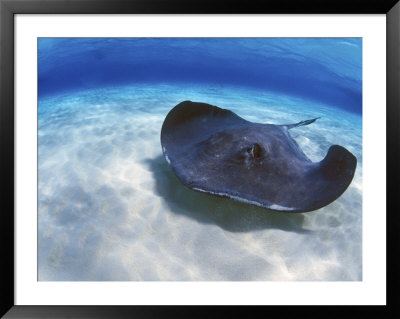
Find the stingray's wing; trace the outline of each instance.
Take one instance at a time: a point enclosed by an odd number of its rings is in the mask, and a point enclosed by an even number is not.
[[[209,104],[189,101],[183,101],[174,107],[167,115],[162,126],[161,133],[161,144],[167,149],[175,149],[176,147],[180,148],[188,143],[191,143],[202,135],[207,136],[224,129],[224,128],[235,125],[250,123],[229,110],[217,107]]]
[[[306,120],[293,124],[285,125],[281,125],[283,126],[287,128],[287,129],[291,129],[292,128],[301,126],[308,125],[314,122],[321,117],[317,117],[317,118]]]

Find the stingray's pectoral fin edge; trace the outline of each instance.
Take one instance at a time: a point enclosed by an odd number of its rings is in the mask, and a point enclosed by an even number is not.
[[[308,125],[314,122],[318,119],[322,117],[317,117],[317,118],[306,120],[293,124],[286,125],[282,125],[284,126],[288,129],[290,129],[296,127]]]
[[[346,184],[350,184],[355,172],[357,164],[357,158],[345,148],[341,146],[337,145],[332,145],[329,149],[327,154],[325,158],[320,162],[320,171],[325,180],[331,180],[340,180],[338,179],[346,180]]]
[[[231,199],[235,201],[250,205],[256,206],[267,209],[271,211],[279,212],[294,213],[300,213],[304,211],[293,207],[287,207],[271,203],[264,203],[246,198],[237,194],[235,195],[231,193],[221,192],[204,189],[197,187],[193,185],[186,184],[187,187],[195,191],[199,192],[206,193],[219,197]]]

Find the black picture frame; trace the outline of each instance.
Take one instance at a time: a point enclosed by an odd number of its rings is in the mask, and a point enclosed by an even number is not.
[[[1,221],[2,229],[0,233],[2,246],[1,251],[1,283],[0,314],[6,318],[142,318],[186,317],[226,316],[228,311],[235,315],[246,316],[250,312],[256,311],[269,316],[284,316],[291,314],[301,317],[319,316],[321,312],[336,316],[358,316],[363,311],[374,317],[387,318],[399,315],[396,289],[399,283],[398,266],[395,243],[399,241],[397,228],[398,220],[395,199],[397,191],[396,181],[398,177],[397,166],[399,161],[398,140],[400,129],[399,121],[400,95],[399,67],[400,47],[400,3],[396,0],[387,1],[379,0],[296,0],[289,0],[255,2],[251,1],[233,2],[214,1],[148,0],[24,0],[0,0],[1,41],[0,108],[1,181],[4,187],[2,192]],[[387,231],[387,306],[364,306],[351,307],[347,306],[322,306],[317,307],[305,306],[249,306],[245,307],[195,306],[21,306],[14,303],[14,164],[15,159],[14,152],[14,14],[45,14],[117,14],[126,13],[145,14],[216,14],[220,13],[271,14],[303,14],[385,14],[387,23],[386,45],[387,53],[387,117],[386,121],[387,127],[386,153],[387,161],[386,173],[387,179],[387,201],[386,205]]]

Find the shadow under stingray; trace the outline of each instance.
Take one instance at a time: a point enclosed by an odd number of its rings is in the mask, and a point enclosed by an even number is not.
[[[312,231],[303,228],[304,216],[300,213],[286,213],[274,212],[266,209],[220,197],[198,192],[185,187],[177,178],[163,156],[161,155],[153,159],[148,159],[145,161],[150,167],[156,182],[156,192],[163,197],[173,213],[186,216],[204,224],[215,224],[225,230],[232,232],[243,232],[267,229],[277,229],[299,233],[308,233]]]

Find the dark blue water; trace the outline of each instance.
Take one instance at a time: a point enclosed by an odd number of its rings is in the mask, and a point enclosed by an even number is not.
[[[80,90],[133,83],[184,83],[201,84],[210,83],[214,85],[252,88],[295,96],[319,102],[360,114],[362,113],[362,38],[356,38],[56,38],[39,38],[38,43],[39,56],[38,63],[39,98],[71,90]]]

